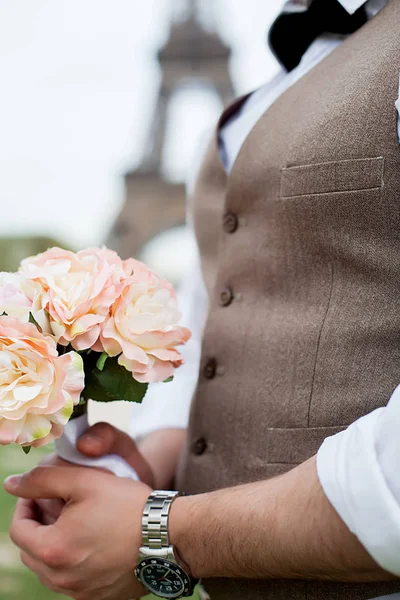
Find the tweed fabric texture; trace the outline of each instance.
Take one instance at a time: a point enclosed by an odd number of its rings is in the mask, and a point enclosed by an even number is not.
[[[385,405],[400,380],[400,236],[400,159],[395,102],[398,96],[400,53],[400,0],[393,0],[378,15],[282,95],[259,120],[244,143],[230,174],[226,176],[218,156],[216,137],[209,147],[192,197],[195,226],[211,308],[204,335],[200,376],[191,412],[188,441],[178,475],[178,488],[194,494],[281,474],[316,453],[323,440],[374,409]],[[327,582],[210,580],[204,583],[213,600],[334,600],[339,599],[362,600],[400,591],[400,583],[344,584]],[[223,230],[224,214],[235,214],[239,224],[233,233]],[[212,359],[215,369],[206,369]]]

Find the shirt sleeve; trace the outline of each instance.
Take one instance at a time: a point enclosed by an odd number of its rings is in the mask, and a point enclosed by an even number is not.
[[[349,529],[354,533],[368,552],[381,567],[396,576],[400,576],[400,471],[398,467],[400,454],[400,385],[395,391],[386,407],[378,409],[358,420],[344,431],[325,440],[317,454],[317,469],[320,482],[329,500]]]
[[[199,258],[197,254],[193,268],[181,286],[178,292],[178,301],[182,316],[181,324],[191,330],[192,336],[188,343],[180,349],[186,364],[176,370],[173,382],[151,384],[142,404],[133,406],[132,418],[130,430],[132,437],[139,438],[160,429],[173,428],[186,428],[188,424],[191,402],[197,383],[201,352],[201,340],[208,307],[207,293],[203,282]]]

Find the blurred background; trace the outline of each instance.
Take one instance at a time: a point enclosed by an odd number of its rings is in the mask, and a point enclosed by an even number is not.
[[[105,243],[125,257],[136,256],[178,286],[191,266],[194,254],[194,239],[185,224],[185,183],[196,168],[196,153],[204,138],[211,133],[221,111],[234,97],[258,88],[279,69],[266,44],[267,28],[281,8],[284,0],[0,0],[0,206],[0,270],[15,270],[20,260],[56,244],[74,250]],[[0,600],[49,600],[57,596],[43,589],[19,562],[18,552],[13,548],[6,533],[14,502],[0,491]],[[25,457],[20,448],[0,449],[0,477],[29,469],[41,458],[38,450]],[[90,420],[106,419],[123,428],[129,423],[129,405],[122,403],[110,413],[106,405],[96,405]]]

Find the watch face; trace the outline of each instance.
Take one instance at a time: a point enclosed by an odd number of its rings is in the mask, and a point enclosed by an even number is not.
[[[183,570],[176,564],[163,559],[151,558],[147,558],[140,562],[136,570],[137,576],[149,591],[154,594],[166,598],[176,598],[188,596],[192,595],[191,583],[189,578]]]

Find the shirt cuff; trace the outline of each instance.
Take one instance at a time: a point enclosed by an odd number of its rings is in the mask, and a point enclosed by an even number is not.
[[[317,473],[323,489],[328,499],[347,526],[377,563],[385,570],[400,577],[400,507],[386,481],[377,458],[374,441],[374,432],[378,421],[385,409],[379,409],[356,421],[346,430],[325,440],[319,450],[317,457]]]

